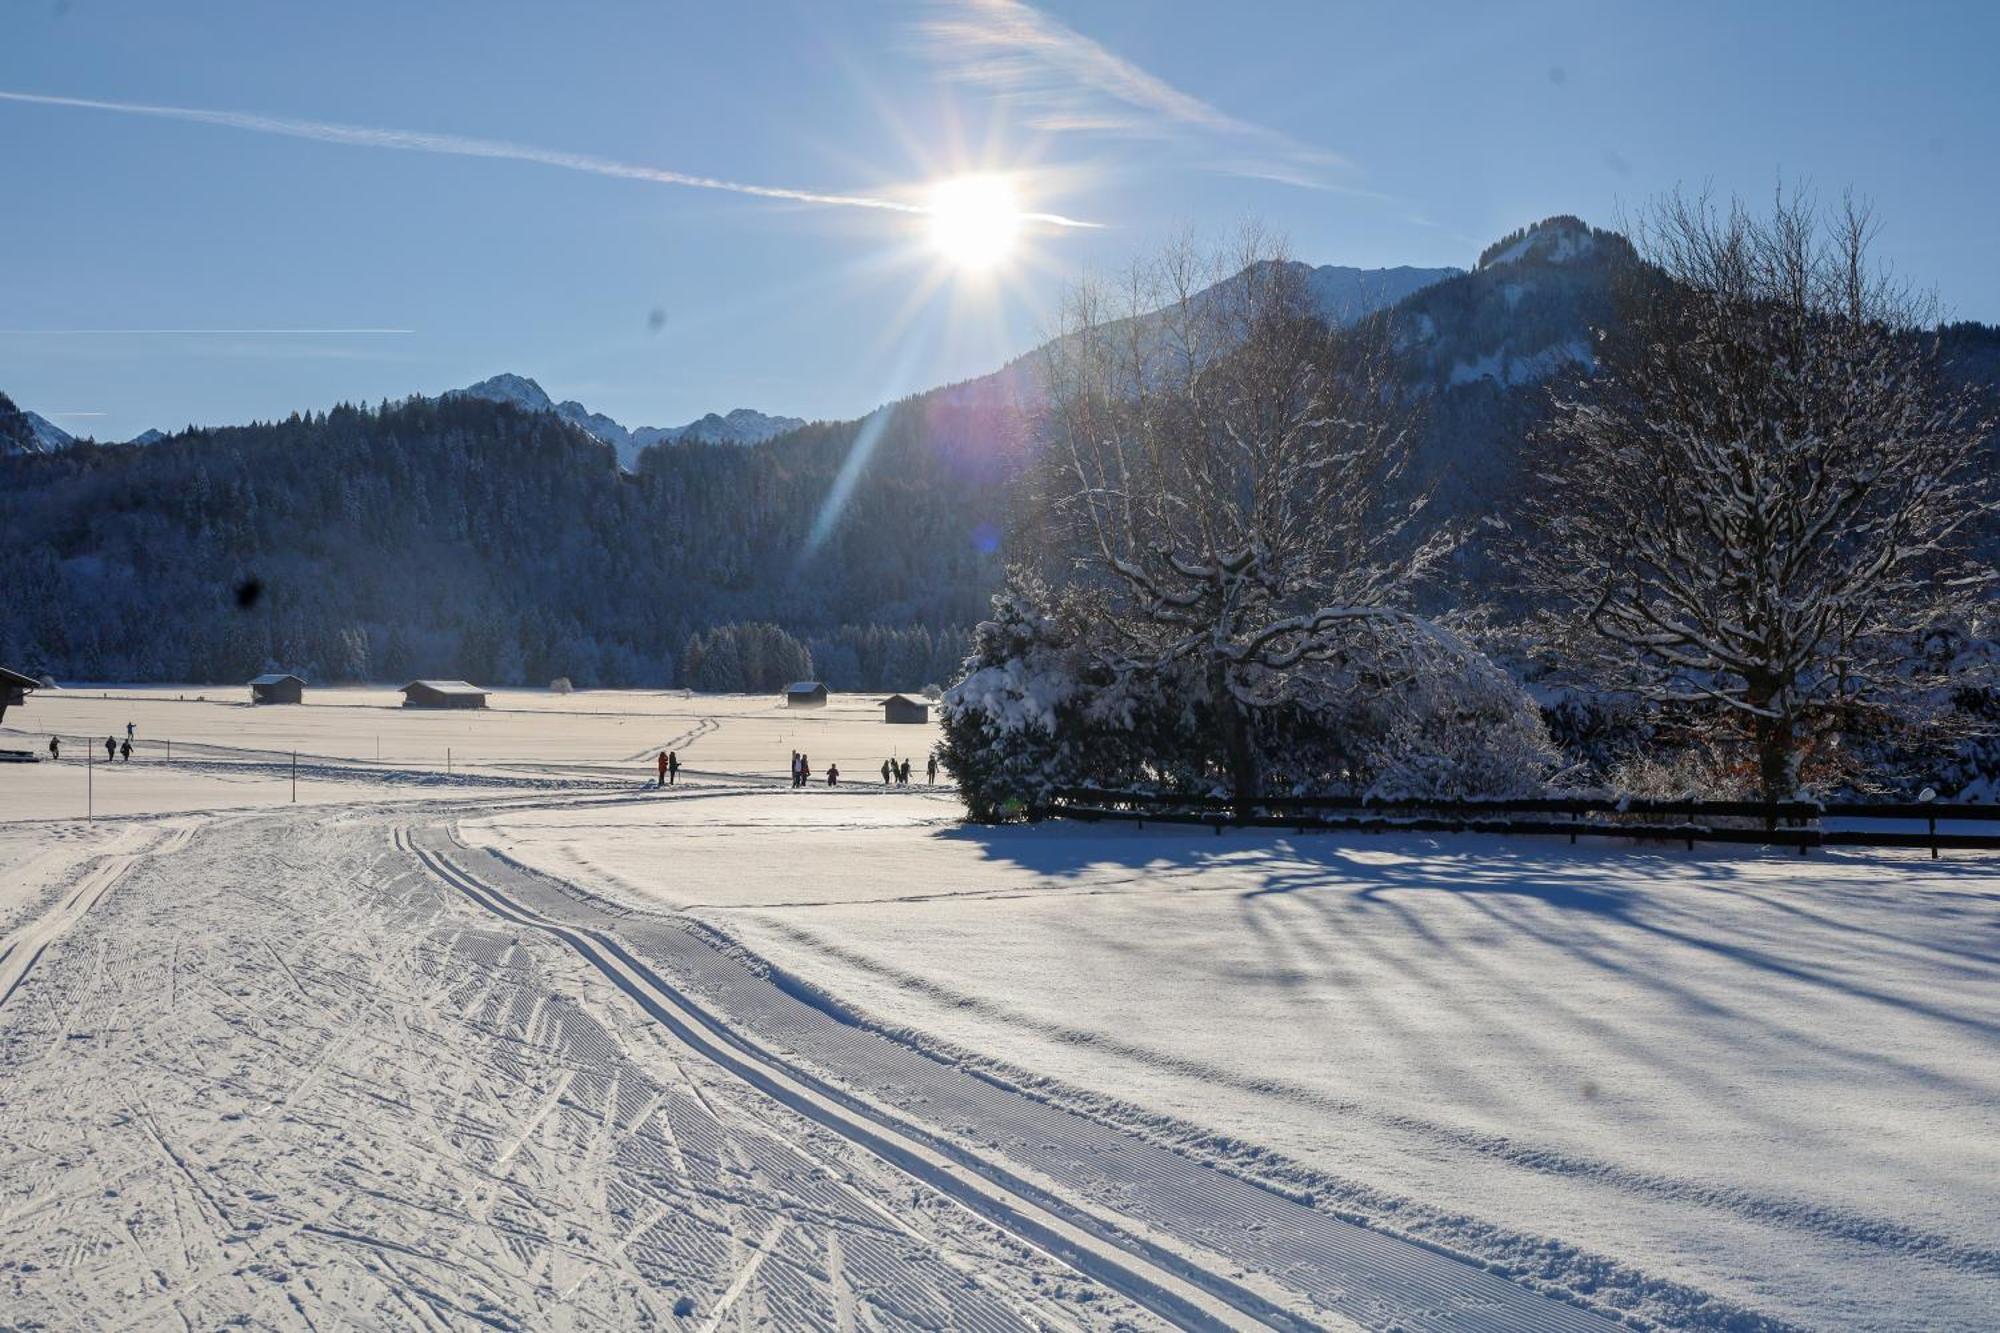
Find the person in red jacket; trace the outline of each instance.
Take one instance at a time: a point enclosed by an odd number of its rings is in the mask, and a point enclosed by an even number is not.
[[[668,758],[667,752],[661,751],[657,758],[657,767],[658,771],[657,786],[664,788],[667,782]]]

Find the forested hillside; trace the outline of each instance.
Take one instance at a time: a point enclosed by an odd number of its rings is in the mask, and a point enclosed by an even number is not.
[[[775,625],[794,638],[835,688],[908,689],[951,678],[999,580],[1009,531],[1036,520],[1013,484],[1027,456],[1035,363],[1030,355],[987,377],[917,395],[857,422],[814,424],[761,444],[662,443],[637,452],[635,472],[620,472],[611,448],[557,415],[462,395],[180,434],[145,446],[77,445],[30,453],[31,422],[0,397],[0,431],[16,448],[1,460],[0,662],[71,679],[234,680],[275,665],[327,680],[446,674],[497,684],[654,685],[727,682],[758,690],[775,684],[710,652],[698,683],[682,664],[692,636],[735,624]],[[1402,394],[1420,409],[1413,484],[1430,497],[1417,536],[1446,524],[1462,535],[1449,569],[1424,590],[1434,608],[1507,598],[1507,579],[1484,539],[1506,533],[1534,474],[1537,432],[1556,392],[1588,392],[1598,334],[1615,321],[1614,285],[1636,260],[1626,238],[1559,216],[1495,243],[1470,273],[1404,272],[1404,298],[1370,317],[1393,346]],[[1956,375],[1981,384],[2000,382],[2000,330],[1967,323],[1947,329],[1944,352]]]
[[[0,660],[74,679],[234,680],[275,664],[323,679],[383,679],[441,672],[498,684],[570,678],[578,685],[674,684],[676,659],[693,632],[735,620],[770,620],[834,642],[842,625],[937,630],[976,620],[996,579],[1007,448],[946,409],[889,412],[872,457],[821,547],[808,552],[807,537],[846,455],[855,426],[812,429],[764,447],[678,444],[648,450],[639,475],[621,475],[608,448],[554,417],[463,398],[337,410],[276,423],[183,434],[146,447],[79,445],[58,454],[0,460],[0,587]],[[914,687],[948,673],[960,652],[955,632],[921,673],[899,660],[894,681],[852,679],[849,687]]]

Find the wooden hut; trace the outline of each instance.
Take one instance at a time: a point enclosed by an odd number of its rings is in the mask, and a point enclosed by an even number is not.
[[[40,682],[30,676],[4,668],[0,668],[0,722],[3,722],[8,707],[25,704],[27,694],[40,687]]]
[[[404,708],[477,709],[487,707],[488,691],[462,680],[418,680],[401,687],[405,697]]]
[[[249,683],[253,704],[301,704],[304,680],[296,675],[285,673],[268,673],[254,678]]]
[[[929,705],[926,701],[912,699],[899,693],[880,701],[884,711],[884,722],[891,724],[924,724],[929,722]]]
[[[784,689],[784,697],[788,708],[815,708],[826,707],[828,700],[828,689],[823,683],[811,681],[793,682]]]

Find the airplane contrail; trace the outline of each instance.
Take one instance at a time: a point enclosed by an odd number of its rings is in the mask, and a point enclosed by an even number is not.
[[[103,111],[204,124],[330,143],[457,156],[522,161],[602,176],[719,191],[818,205],[875,209],[922,215],[933,211],[925,204],[874,196],[821,192],[755,184],[634,164],[596,156],[478,137],[370,127],[223,110],[135,103],[0,90],[0,101]],[[1064,228],[1096,228],[1102,225],[1047,212],[1022,212],[1021,219]]]
[[[410,327],[344,327],[310,328],[280,327],[276,328],[104,328],[0,329],[0,335],[17,336],[70,336],[93,335],[121,336],[164,335],[182,336],[191,335],[304,335],[317,336],[340,335],[407,335],[416,332]]]

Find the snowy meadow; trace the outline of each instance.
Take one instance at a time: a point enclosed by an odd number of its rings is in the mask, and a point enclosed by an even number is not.
[[[384,690],[316,690],[304,707],[254,708],[208,688],[46,692],[8,717],[7,746],[68,740],[64,762],[7,767],[0,907],[0,1161],[0,1308],[11,1323],[92,1326],[248,1308],[359,1318],[394,1311],[420,1286],[436,1318],[702,1327],[719,1313],[801,1327],[850,1301],[888,1327],[914,1288],[854,1271],[870,1218],[895,1217],[909,1263],[979,1274],[978,1290],[1018,1317],[1088,1326],[1199,1322],[1169,1299],[1177,1281],[1222,1324],[1421,1325],[1393,1282],[1367,1299],[1314,1285],[1312,1262],[1231,1251],[1207,1190],[1246,1187],[1292,1219],[1414,1245],[1453,1281],[1490,1278],[1545,1305],[1479,1326],[1529,1327],[1594,1313],[1657,1327],[1980,1328],[1995,1300],[2000,1079],[2000,871],[1980,856],[1703,850],[1535,839],[966,824],[949,788],[881,786],[878,755],[924,753],[935,729],[885,725],[871,696],[804,713],[759,696],[500,692],[487,712],[421,713]],[[954,1157],[963,1180],[881,1152],[807,1093]],[[1155,1151],[1217,1182],[1180,1197],[1105,1165]],[[793,1151],[836,1164],[848,1192],[829,1216],[803,1212]],[[1023,1224],[1047,1199],[1104,1222],[1066,1247]],[[783,772],[794,747],[857,778],[793,791]],[[85,770],[80,747],[135,722],[136,758]],[[1182,1257],[1170,1271],[1126,1271],[1141,1238]],[[1003,1208],[958,1192],[996,1179],[1031,1194]],[[655,786],[653,755],[671,745],[687,765],[675,790]],[[974,1322],[930,1278],[916,1283],[942,1322]],[[748,1051],[786,1083],[776,1091],[726,1063]],[[1128,1146],[1043,1153],[1083,1133]],[[685,1033],[658,1021],[673,1003],[703,1017]],[[1029,1113],[1070,1127],[1007,1128]],[[100,818],[79,818],[87,780]]]

